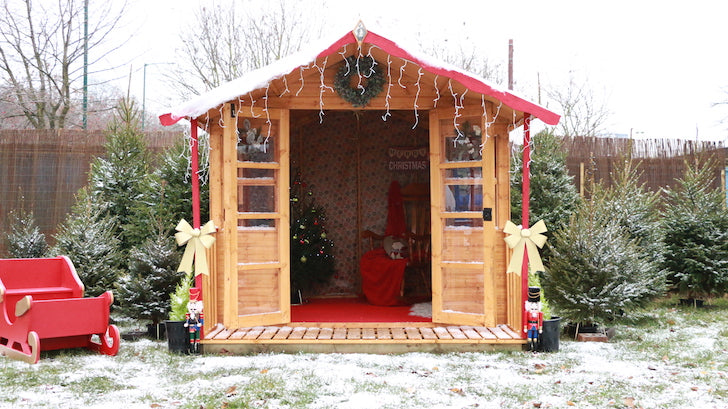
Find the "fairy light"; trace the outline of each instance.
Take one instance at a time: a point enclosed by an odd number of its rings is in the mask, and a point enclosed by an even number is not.
[[[370,78],[375,72],[375,66],[379,64],[378,63],[371,53],[375,46],[370,46],[367,55],[371,60],[372,62],[368,75],[364,74],[366,78]]]
[[[400,67],[400,75],[398,79],[398,83],[401,88],[406,89],[406,86],[401,83],[404,73],[404,70],[408,62],[405,58],[401,60],[405,63]]]
[[[290,93],[290,91],[287,82],[287,76],[283,75],[285,76],[282,77],[285,88],[283,92],[278,96],[279,98],[286,94],[286,93]]]
[[[393,85],[392,83],[391,70],[391,56],[387,53],[387,73],[388,83],[387,90],[385,98],[385,105],[386,111],[384,115],[382,116],[382,120],[386,122],[388,116],[391,117],[390,108],[391,89]]]
[[[242,112],[244,104],[244,99],[242,98],[242,94],[241,96],[238,96],[238,102],[236,114],[242,114]]]
[[[455,111],[453,118],[453,125],[457,135],[453,143],[456,143],[459,138],[463,136],[463,132],[460,129],[458,122],[458,118],[461,117],[460,111],[461,107],[458,102],[458,98],[452,87],[452,83],[451,79],[448,79],[448,87],[453,98],[453,102]]]
[[[420,80],[424,74],[422,69],[420,66],[418,69],[418,76],[417,80],[415,84],[417,91],[414,100],[414,104],[413,104],[415,119],[415,123],[412,128],[412,129],[416,129],[417,126],[419,122],[418,107],[418,100],[421,89]]]
[[[221,104],[219,107],[219,114],[218,124],[221,128],[225,128],[224,119],[223,108],[224,104]]]
[[[441,97],[439,90],[439,88],[437,82],[439,75],[435,75],[434,82],[434,88],[436,92],[436,97],[433,101],[433,108],[437,108],[437,104]]]
[[[328,55],[324,60],[322,66],[318,66],[318,62],[315,62],[314,67],[318,70],[320,75],[319,98],[319,106],[320,110],[319,112],[320,124],[323,123],[324,112],[323,107],[324,106],[323,97],[324,92],[328,89],[334,92],[333,88],[325,84],[324,79],[324,73],[327,65]]]
[[[345,44],[343,50],[339,52],[339,53],[346,64],[347,70],[344,76],[346,76],[349,74],[350,70],[350,66],[346,57],[347,48],[347,44]]]
[[[481,94],[481,105],[483,112],[482,117],[484,118],[485,128],[483,131],[484,136],[480,145],[480,156],[483,157],[483,151],[490,137],[486,105],[484,94]]]
[[[308,66],[301,66],[299,67],[300,79],[300,84],[301,84],[299,89],[295,95],[296,96],[298,96],[303,89],[304,87],[304,77],[303,73],[305,68],[308,68]]]
[[[256,100],[254,99],[253,98],[251,93],[249,91],[248,96],[249,96],[251,100],[250,107],[250,112],[252,117],[254,118],[258,118],[262,115],[256,115],[254,111],[254,107]]]
[[[484,110],[484,114],[486,117],[485,126],[486,142],[485,140],[482,146],[487,142],[487,138],[489,138],[490,134],[490,127],[495,124],[498,117],[503,104],[502,101],[499,101],[499,105],[496,109],[496,113],[492,118],[492,120],[488,120],[486,105],[485,101],[484,96],[481,95],[482,99],[482,105]],[[482,152],[481,155],[482,157]]]
[[[357,53],[356,65],[357,75],[358,80],[357,89],[361,89],[361,93],[359,94],[363,95],[366,90],[363,86],[362,83],[362,75],[360,71],[360,68],[359,61],[362,56],[361,51],[361,49],[358,55]]]
[[[267,149],[267,143],[269,138],[270,138],[272,130],[272,123],[270,118],[270,114],[268,108],[268,94],[270,86],[270,82],[268,82],[266,86],[266,90],[264,98],[263,96],[264,102],[264,111],[266,114],[266,123],[268,126],[268,130],[266,138],[264,142],[264,149]]]

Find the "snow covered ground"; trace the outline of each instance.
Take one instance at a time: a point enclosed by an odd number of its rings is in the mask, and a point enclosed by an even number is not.
[[[42,356],[40,364],[31,365],[0,358],[0,372],[4,380],[0,389],[0,408],[389,408],[633,408],[728,408],[728,331],[723,318],[718,321],[692,316],[688,309],[652,316],[655,323],[645,327],[618,326],[616,337],[609,343],[581,343],[562,338],[561,351],[552,354],[521,352],[445,354],[412,353],[400,355],[340,354],[270,354],[247,356],[178,356],[169,354],[164,343],[147,340],[124,342],[118,357],[106,357],[83,352]]]

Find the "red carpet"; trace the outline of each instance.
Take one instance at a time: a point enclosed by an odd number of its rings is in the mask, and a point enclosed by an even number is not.
[[[395,306],[377,306],[369,304],[362,298],[325,298],[321,299],[313,299],[304,304],[291,306],[291,322],[431,322],[431,318],[409,315],[411,305]]]

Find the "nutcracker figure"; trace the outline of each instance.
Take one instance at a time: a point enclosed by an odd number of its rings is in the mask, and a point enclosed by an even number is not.
[[[204,323],[203,303],[200,296],[200,290],[197,288],[190,288],[190,299],[188,305],[188,311],[185,322],[184,327],[188,328],[190,340],[190,353],[200,353],[200,335],[201,329]]]
[[[529,287],[528,292],[528,297],[525,303],[525,310],[524,331],[527,334],[528,346],[529,351],[536,351],[538,348],[539,339],[542,332],[543,322],[543,314],[541,310],[540,293],[540,287]]]

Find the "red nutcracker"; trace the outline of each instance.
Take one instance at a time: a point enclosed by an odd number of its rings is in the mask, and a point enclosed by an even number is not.
[[[528,298],[525,304],[525,311],[524,330],[527,334],[528,345],[528,349],[532,351],[537,350],[543,325],[543,314],[541,310],[540,293],[540,287],[529,287],[528,292]]]
[[[190,288],[190,300],[188,304],[188,311],[185,322],[184,327],[188,328],[190,340],[190,353],[200,353],[200,335],[204,322],[203,303],[200,296],[200,289],[196,288]]]

